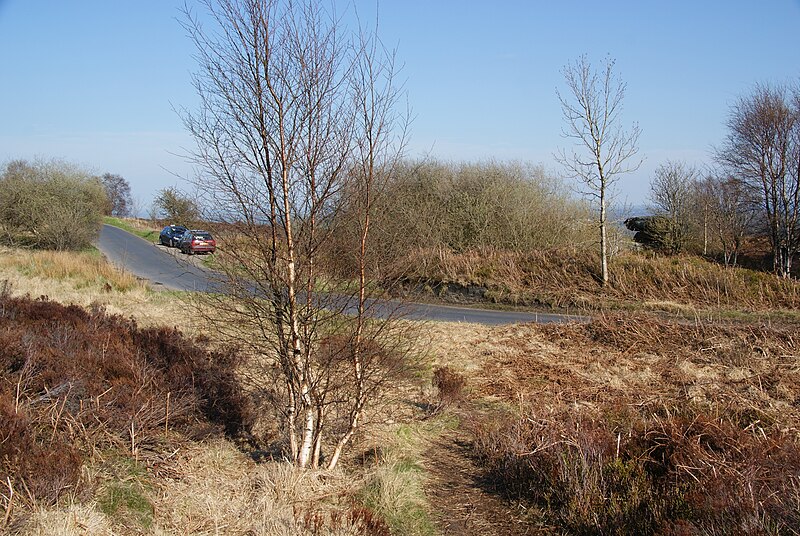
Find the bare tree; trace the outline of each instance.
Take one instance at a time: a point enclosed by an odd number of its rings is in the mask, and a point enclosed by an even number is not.
[[[108,198],[108,206],[106,210],[106,215],[121,216],[128,216],[130,213],[132,202],[130,185],[122,176],[117,174],[106,173],[101,176],[100,180],[104,187]]]
[[[693,189],[698,174],[695,168],[682,162],[674,161],[668,161],[659,166],[651,180],[650,193],[650,199],[657,213],[665,217],[669,223],[668,240],[670,249],[676,253],[684,249],[690,230]]]
[[[595,198],[598,204],[601,265],[601,280],[603,285],[608,284],[607,205],[614,185],[621,175],[638,169],[641,163],[637,158],[640,130],[636,122],[626,131],[621,124],[621,114],[626,89],[626,85],[614,72],[615,61],[607,57],[599,71],[593,68],[585,54],[572,63],[567,64],[563,69],[567,90],[566,94],[557,92],[566,126],[563,131],[564,136],[574,140],[576,146],[568,152],[562,149],[556,157],[569,176],[580,181],[585,188],[582,192]]]
[[[800,248],[800,120],[800,99],[797,86],[793,91],[781,86],[758,85],[751,95],[740,98],[731,109],[727,124],[729,132],[723,146],[718,152],[718,159],[758,195],[768,229],[768,234],[772,248],[774,271],[782,277],[790,277],[793,257]]]
[[[345,447],[359,427],[364,409],[371,394],[366,377],[370,372],[369,337],[365,335],[368,307],[368,267],[370,260],[369,237],[379,197],[385,192],[387,183],[396,170],[404,149],[409,116],[396,113],[400,92],[395,83],[395,69],[394,54],[384,49],[374,32],[368,33],[361,29],[358,35],[350,84],[355,116],[354,127],[353,167],[351,173],[349,204],[357,220],[358,232],[358,245],[355,251],[357,271],[355,324],[349,356],[352,364],[353,394],[348,414],[346,431],[340,436],[329,461],[330,468],[336,465]],[[314,457],[319,458],[319,433]]]
[[[371,33],[348,33],[339,21],[312,0],[225,0],[204,3],[214,23],[210,30],[188,12],[185,25],[197,47],[200,70],[194,82],[201,99],[200,112],[183,114],[185,123],[198,142],[193,161],[203,169],[203,192],[214,206],[214,219],[223,223],[217,233],[223,246],[217,265],[226,273],[226,293],[209,297],[217,330],[247,345],[268,374],[260,379],[263,396],[278,410],[289,455],[299,467],[318,466],[324,458],[332,468],[362,422],[365,408],[402,364],[400,342],[390,324],[372,318],[366,277],[367,243],[375,197],[392,169],[402,145],[395,135],[402,122],[393,110],[398,98],[393,60]],[[323,263],[325,248],[337,234],[341,211],[358,206],[360,237],[354,253],[357,271],[334,283],[334,276]],[[335,293],[321,291],[330,284],[344,291]]]
[[[715,201],[714,182],[715,173],[709,172],[704,178],[697,177],[692,185],[690,209],[692,216],[692,220],[697,232],[700,236],[699,240],[702,244],[702,255],[708,255],[711,241],[711,219]]]
[[[723,260],[726,266],[736,266],[743,239],[747,232],[751,231],[756,212],[755,207],[757,206],[752,196],[752,190],[748,188],[744,182],[733,177],[709,177],[710,185],[709,191],[713,192],[711,218],[722,250]]]

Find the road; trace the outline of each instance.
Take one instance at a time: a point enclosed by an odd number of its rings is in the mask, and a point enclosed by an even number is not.
[[[181,255],[173,255],[152,243],[116,227],[104,224],[97,242],[98,248],[110,262],[139,277],[148,280],[155,287],[185,291],[213,291],[222,288],[217,281],[219,276],[192,263],[182,259]],[[427,304],[386,302],[385,307],[376,308],[392,311],[400,307],[404,317],[408,319],[474,323],[486,325],[499,325],[530,322],[545,323],[560,323],[574,321],[585,321],[586,317],[531,312],[490,310],[477,308]]]

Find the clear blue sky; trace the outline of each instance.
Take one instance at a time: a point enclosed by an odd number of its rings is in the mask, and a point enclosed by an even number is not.
[[[637,120],[643,131],[639,146],[646,164],[620,182],[621,197],[635,204],[644,201],[653,169],[668,158],[700,165],[708,160],[712,147],[724,139],[727,110],[737,97],[748,93],[756,83],[800,81],[800,0],[546,1],[386,0],[380,1],[380,32],[385,43],[397,47],[413,115],[410,156],[426,154],[445,160],[470,161],[491,159],[531,161],[558,171],[552,153],[570,143],[560,136],[563,123],[555,89],[564,87],[560,68],[584,52],[598,65],[606,53],[617,60],[617,70],[628,85],[624,114],[626,124]],[[0,164],[15,158],[63,158],[98,172],[119,173],[130,182],[134,195],[147,209],[156,190],[171,185],[188,188],[178,177],[192,173],[179,154],[192,144],[172,106],[193,108],[197,100],[190,82],[193,49],[178,21],[181,0],[110,1],[106,0],[0,0]],[[353,0],[364,18],[369,18],[377,3],[371,0]]]

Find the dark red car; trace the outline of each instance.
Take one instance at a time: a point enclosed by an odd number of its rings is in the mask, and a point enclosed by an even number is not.
[[[196,253],[214,253],[216,249],[216,242],[212,235],[207,231],[203,230],[187,230],[180,239],[178,246],[182,253],[192,255]]]

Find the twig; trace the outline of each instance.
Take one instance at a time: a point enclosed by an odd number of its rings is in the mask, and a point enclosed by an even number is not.
[[[170,399],[171,393],[169,390],[166,395],[166,400],[165,421],[165,434],[168,434],[169,417]]]
[[[4,494],[3,497],[7,499],[6,509],[3,522],[3,526],[7,526],[9,521],[12,509],[14,494],[14,490],[9,476],[6,477],[6,483],[9,489],[9,495],[6,497]]]
[[[131,447],[131,453],[134,457],[134,458],[138,463],[138,453],[136,448],[135,437],[135,421],[131,420],[130,430],[129,435],[130,433]]]

